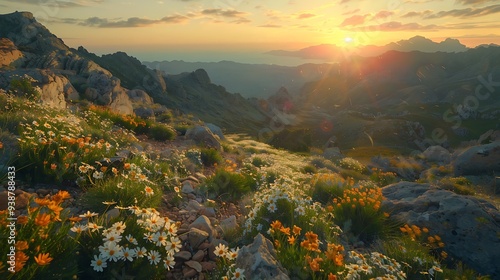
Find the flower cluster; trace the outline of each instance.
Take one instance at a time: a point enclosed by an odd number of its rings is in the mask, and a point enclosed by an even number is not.
[[[361,254],[351,250],[348,254],[348,259],[349,263],[345,265],[345,271],[341,274],[347,279],[360,279],[363,274],[368,276],[372,279],[406,279],[406,274],[404,271],[405,267],[395,260],[377,252],[373,252],[369,254]]]
[[[134,206],[126,208],[134,215],[123,221],[114,222],[110,227],[99,226],[97,220],[97,214],[88,212],[80,217],[85,218],[84,222],[76,224],[70,229],[77,234],[85,234],[90,237],[95,236],[95,232],[100,233],[100,237],[103,243],[98,246],[98,253],[94,254],[90,264],[93,269],[98,272],[102,272],[114,263],[123,262],[139,262],[146,261],[155,267],[161,263],[163,268],[169,270],[173,268],[175,264],[173,255],[181,249],[182,245],[180,240],[177,236],[177,229],[178,225],[167,217],[163,217],[154,209],[142,208]]]
[[[245,279],[244,273],[244,269],[238,268],[235,266],[234,262],[237,258],[239,249],[230,249],[225,245],[221,243],[215,247],[214,252],[215,255],[220,258],[218,264],[219,270],[224,271],[225,269],[226,273],[222,277],[223,280],[240,280]]]
[[[445,259],[448,255],[443,249],[445,245],[440,236],[436,234],[433,235],[429,233],[429,229],[425,227],[420,228],[419,226],[406,224],[399,229],[405,235],[409,236],[412,241],[417,241],[421,243],[430,249],[432,253],[439,253],[440,258]]]
[[[340,160],[339,163],[340,166],[346,169],[353,170],[362,173],[366,171],[366,166],[354,159],[349,157],[347,157]]]

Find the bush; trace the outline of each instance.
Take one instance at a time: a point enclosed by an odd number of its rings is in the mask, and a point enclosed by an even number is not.
[[[220,199],[232,201],[236,201],[246,194],[252,191],[256,186],[255,182],[252,177],[239,173],[235,173],[227,170],[223,168],[217,168],[217,169],[214,175],[207,179],[206,183],[206,187],[208,192],[208,196],[213,199],[217,198]]]
[[[176,132],[169,126],[162,124],[154,124],[149,127],[148,135],[155,140],[161,141],[174,140],[176,136]]]
[[[32,82],[35,82],[35,80],[29,76],[25,75],[24,77],[16,79],[12,79],[10,82],[9,90],[15,95],[21,97],[26,97],[26,98],[34,101],[38,101],[39,100],[41,96],[40,89],[32,86]]]
[[[317,173],[317,168],[313,165],[307,165],[302,168],[302,172],[306,174],[313,174]]]
[[[467,178],[463,177],[455,177],[451,178],[444,178],[439,181],[439,186],[443,188],[444,189],[452,191],[458,194],[465,195],[474,195],[475,193],[474,189],[472,188],[472,184]]]
[[[223,160],[223,158],[217,149],[211,148],[202,148],[201,151],[201,160],[204,166],[213,166],[217,164],[220,164]]]
[[[325,205],[332,202],[334,198],[341,198],[343,194],[345,188],[351,185],[353,181],[346,180],[336,173],[323,173],[321,174],[315,174],[311,180],[312,192],[311,196],[314,201],[317,201]]]

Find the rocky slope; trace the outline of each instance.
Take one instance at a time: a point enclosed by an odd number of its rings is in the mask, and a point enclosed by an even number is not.
[[[205,71],[201,70],[191,73],[180,79],[169,77],[163,72],[149,69],[134,58],[122,52],[100,56],[90,53],[82,47],[75,50],[68,47],[58,38],[36,20],[30,12],[16,12],[0,16],[0,50],[2,59],[1,63],[0,84],[2,88],[8,89],[12,80],[26,75],[34,79],[34,85],[41,89],[42,101],[63,108],[67,105],[66,101],[88,100],[97,104],[109,106],[112,110],[125,114],[139,114],[148,117],[155,113],[150,108],[154,102],[159,103],[154,108],[168,108],[212,122],[236,132],[241,128],[247,132],[254,132],[265,120],[265,116],[255,109],[253,105],[239,95],[230,94],[222,87],[212,84]],[[236,109],[235,104],[243,108]],[[248,126],[241,125],[248,122]]]

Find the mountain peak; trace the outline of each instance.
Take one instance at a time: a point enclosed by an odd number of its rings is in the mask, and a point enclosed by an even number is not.
[[[0,15],[0,37],[8,38],[19,48],[32,53],[44,53],[49,51],[60,50],[66,51],[70,49],[64,44],[64,42],[53,34],[44,26],[37,21],[31,12],[17,12],[3,15]]]

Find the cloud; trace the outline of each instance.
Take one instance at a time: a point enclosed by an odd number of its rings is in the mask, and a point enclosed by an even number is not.
[[[6,0],[10,2],[11,2],[27,4],[45,7],[58,8],[65,8],[86,7],[91,6],[96,4],[100,4],[104,2],[104,0],[86,0],[66,1],[62,1],[54,0],[50,1],[32,0]]]
[[[349,26],[353,26],[360,25],[364,24],[366,19],[368,16],[368,14],[364,14],[366,15],[354,15],[345,19],[344,20],[340,25],[342,27]]]
[[[111,21],[105,18],[92,17],[80,22],[79,24],[85,26],[105,28],[116,28],[139,27],[143,27],[161,23],[168,23],[172,24],[177,23],[181,23],[187,21],[188,19],[187,17],[179,15],[175,15],[171,16],[167,16],[157,20],[135,17],[128,18],[127,20],[119,20]]]
[[[306,19],[316,17],[317,15],[310,13],[301,13],[303,14],[299,14],[297,17],[297,19]]]
[[[387,31],[385,32],[394,31],[407,31],[416,30],[437,31],[439,28],[439,26],[433,24],[431,25],[422,25],[418,23],[403,23],[396,21],[393,21],[376,25],[356,27],[351,30],[360,31]]]
[[[360,9],[358,8],[353,10],[352,10],[342,13],[342,15],[347,15],[354,14],[360,11]]]
[[[430,10],[426,10],[426,11],[417,12],[415,11],[409,12],[401,16],[404,18],[415,17],[422,17],[430,15],[434,12]]]
[[[281,25],[271,24],[263,24],[265,25],[261,25],[258,27],[273,28],[279,28],[283,27]]]
[[[380,11],[375,14],[372,18],[372,20],[376,20],[386,18],[391,16],[394,15],[394,12],[390,11],[387,11],[383,10],[385,11]]]
[[[464,5],[472,5],[481,4],[489,2],[497,2],[497,0],[456,0],[456,3]]]
[[[247,14],[248,13],[238,11],[236,10],[232,10],[214,9],[206,9],[201,11],[201,14],[206,15],[212,15],[224,17],[241,17]]]
[[[480,8],[471,8],[457,9],[446,11],[441,11],[437,13],[425,16],[424,15],[424,19],[430,19],[446,17],[450,17],[465,18],[485,16],[491,14],[500,13],[500,5],[492,5]]]

